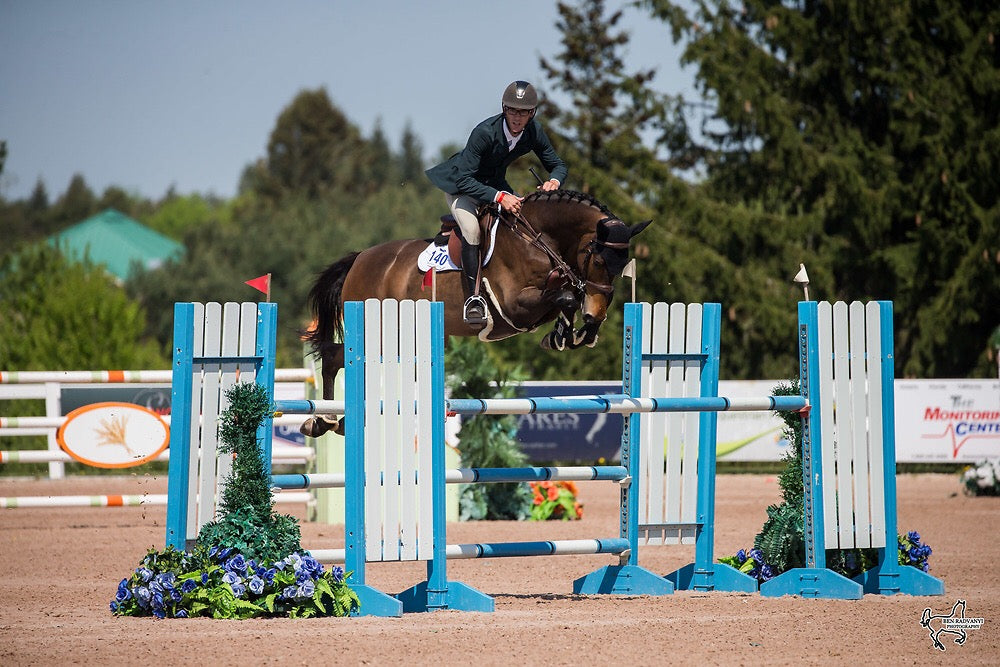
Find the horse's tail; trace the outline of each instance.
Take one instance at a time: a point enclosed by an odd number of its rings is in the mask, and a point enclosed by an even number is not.
[[[319,355],[324,345],[337,341],[342,343],[343,333],[343,320],[342,291],[345,278],[352,267],[359,253],[355,252],[347,255],[325,269],[319,276],[310,291],[308,298],[311,311],[315,319],[313,325],[304,335],[304,339],[309,341],[314,354]]]

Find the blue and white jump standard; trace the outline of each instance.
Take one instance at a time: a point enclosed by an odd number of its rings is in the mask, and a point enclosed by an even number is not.
[[[345,304],[345,401],[276,401],[277,413],[346,415],[346,465],[344,474],[273,475],[275,488],[345,487],[345,549],[311,550],[317,560],[344,562],[364,614],[398,616],[405,611],[458,610],[492,611],[494,599],[470,586],[447,579],[447,559],[572,554],[615,554],[619,560],[574,581],[575,594],[665,595],[677,590],[757,591],[756,580],[714,560],[714,532],[717,412],[728,410],[799,410],[804,420],[805,531],[807,567],[788,572],[761,586],[761,594],[861,598],[862,590],[882,593],[943,594],[942,582],[912,568],[896,566],[894,542],[887,544],[886,535],[895,536],[895,478],[892,401],[892,304],[868,303],[867,326],[862,304],[848,306],[801,302],[799,335],[802,395],[732,400],[718,395],[720,304],[626,304],[623,343],[623,394],[527,399],[444,399],[443,303],[373,300]],[[223,390],[237,380],[254,380],[272,391],[277,307],[270,304],[195,304],[175,305],[174,408],[166,542],[181,549],[195,538],[200,526],[214,518],[216,494],[228,460],[216,454],[216,423],[224,402]],[[547,479],[605,479],[621,484],[619,535],[598,539],[447,545],[445,483],[541,481]],[[444,416],[448,414],[613,413],[626,414],[620,466],[445,470]],[[426,561],[428,578],[394,597],[366,584],[367,562]],[[878,547],[880,565],[854,583],[824,568],[826,544],[831,548]],[[663,577],[638,565],[639,546],[694,544],[695,561]],[[265,423],[257,434],[270,466],[270,423]]]

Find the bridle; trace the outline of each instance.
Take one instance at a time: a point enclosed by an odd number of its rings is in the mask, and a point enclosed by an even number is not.
[[[581,299],[589,288],[607,296],[613,294],[614,288],[612,284],[591,280],[589,276],[593,257],[601,251],[597,248],[624,249],[629,248],[629,242],[619,242],[601,241],[596,236],[588,242],[585,251],[586,255],[583,262],[583,277],[578,276],[571,266],[544,240],[542,236],[520,212],[511,213],[500,209],[499,220],[517,236],[533,247],[537,248],[549,258],[553,266],[546,280],[543,293],[568,287]],[[595,224],[595,230],[605,223],[614,222],[624,225],[623,221],[607,215]]]

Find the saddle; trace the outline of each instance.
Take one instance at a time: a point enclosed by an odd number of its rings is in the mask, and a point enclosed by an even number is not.
[[[462,243],[462,235],[461,230],[452,214],[447,214],[440,217],[441,227],[433,242],[438,247],[447,246],[449,258],[457,267],[462,267],[461,253]],[[480,238],[480,263],[485,264],[483,258],[489,258],[493,240],[491,231],[500,219],[496,216],[491,214],[489,207],[484,207],[479,216]]]

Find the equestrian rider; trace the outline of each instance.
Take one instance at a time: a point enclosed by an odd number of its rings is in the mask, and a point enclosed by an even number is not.
[[[462,232],[462,281],[466,299],[463,309],[465,324],[482,326],[486,321],[486,302],[477,292],[480,232],[477,210],[482,202],[495,202],[505,210],[517,214],[523,198],[516,195],[506,180],[506,168],[522,155],[534,151],[551,178],[538,187],[544,191],[555,190],[565,181],[568,171],[535,116],[538,100],[536,90],[529,82],[518,80],[507,86],[502,95],[502,113],[486,119],[474,128],[464,149],[444,162],[425,171],[433,184],[444,191],[450,209]]]

